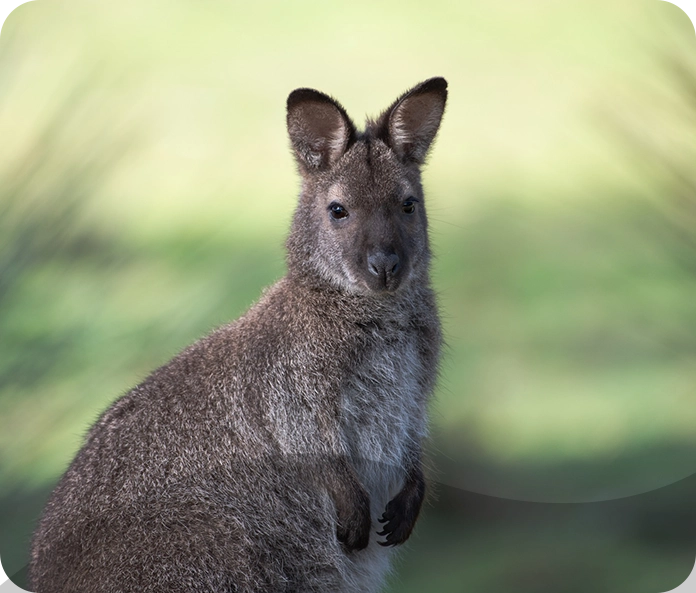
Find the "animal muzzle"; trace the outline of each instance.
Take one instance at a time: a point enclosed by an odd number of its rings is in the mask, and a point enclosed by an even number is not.
[[[382,291],[393,291],[397,289],[401,282],[404,265],[400,257],[392,251],[377,251],[369,253],[367,259],[368,283],[373,290]]]

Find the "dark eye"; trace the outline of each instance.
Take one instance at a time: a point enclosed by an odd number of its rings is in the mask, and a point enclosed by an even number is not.
[[[402,211],[406,214],[412,214],[415,212],[416,206],[416,200],[412,199],[408,199],[402,203]]]
[[[348,211],[340,204],[334,202],[329,205],[329,209],[331,217],[336,220],[345,219],[348,215]]]

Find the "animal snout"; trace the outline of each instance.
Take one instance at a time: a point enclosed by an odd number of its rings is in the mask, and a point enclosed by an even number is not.
[[[396,288],[401,269],[401,262],[399,256],[395,253],[377,252],[368,255],[367,261],[368,271],[374,278],[382,289],[392,290]]]

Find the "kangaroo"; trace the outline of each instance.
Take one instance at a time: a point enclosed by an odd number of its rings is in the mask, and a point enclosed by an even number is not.
[[[81,448],[51,495],[32,538],[29,584],[37,593],[261,593],[376,592],[384,585],[394,547],[409,539],[426,492],[421,456],[427,429],[427,405],[436,381],[441,333],[429,272],[430,251],[420,169],[441,122],[447,97],[447,82],[434,77],[410,89],[360,133],[336,99],[306,87],[292,92],[287,99],[287,127],[301,179],[301,191],[287,242],[287,274],[267,291],[242,317],[192,344],[109,407],[89,431]]]

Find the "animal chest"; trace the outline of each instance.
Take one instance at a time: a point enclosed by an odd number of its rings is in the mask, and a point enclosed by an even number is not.
[[[426,398],[422,388],[425,369],[419,354],[417,336],[412,332],[403,330],[376,337],[372,346],[365,354],[362,362],[346,380],[342,389],[341,428],[345,447],[363,485],[370,494],[375,512],[383,510],[385,504],[402,486],[405,474],[406,457],[419,447],[426,430]]]

